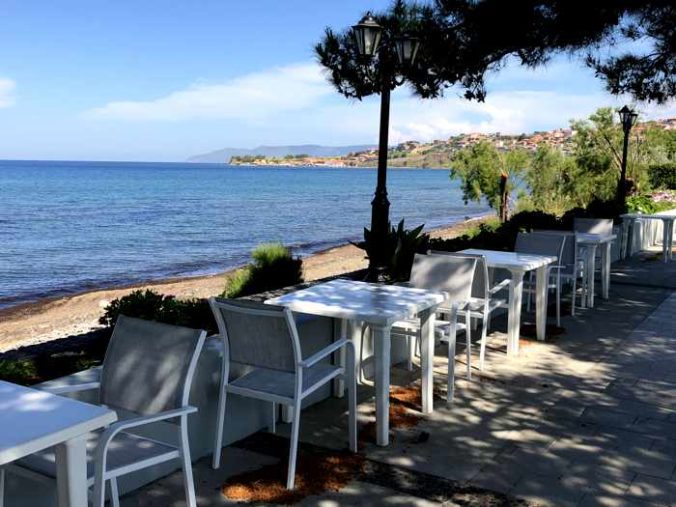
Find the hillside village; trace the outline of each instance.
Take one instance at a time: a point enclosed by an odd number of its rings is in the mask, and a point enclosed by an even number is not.
[[[388,165],[394,167],[434,168],[447,167],[453,154],[457,151],[484,141],[490,142],[499,150],[505,151],[519,148],[531,151],[535,151],[539,145],[544,144],[567,152],[571,150],[574,131],[569,128],[560,128],[548,131],[537,131],[530,134],[511,135],[498,133],[487,134],[479,133],[462,134],[445,139],[424,143],[416,141],[407,141],[391,147],[388,154]],[[291,166],[360,167],[372,167],[377,165],[378,149],[365,150],[337,157],[315,157],[301,154],[282,157],[268,157],[260,155],[236,156],[230,159],[230,165]],[[640,123],[634,128],[634,133],[640,135],[641,131],[650,126],[660,127],[669,130],[676,130],[676,117]]]

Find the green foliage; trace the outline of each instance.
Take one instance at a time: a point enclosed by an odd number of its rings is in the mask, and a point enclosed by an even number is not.
[[[423,233],[424,224],[412,229],[406,229],[403,218],[398,224],[396,228],[389,223],[389,231],[383,251],[386,259],[386,268],[385,275],[389,281],[404,281],[409,279],[414,256],[417,253],[426,253],[428,249],[430,240],[429,234]],[[353,243],[358,247],[364,250],[370,259],[380,246],[371,231],[365,227],[364,232],[364,241],[359,243]]]
[[[541,144],[536,150],[533,156],[531,168],[527,173],[525,178],[531,191],[524,195],[521,207],[527,206],[534,210],[546,210],[556,215],[562,215],[566,210],[581,205],[589,201],[591,190],[580,184],[582,176],[579,167],[571,157],[564,155],[560,150]]]
[[[457,152],[452,161],[451,177],[461,179],[464,202],[485,200],[495,209],[501,209],[503,202],[499,176],[509,171],[506,192],[508,201],[515,192],[519,200],[509,207],[518,211],[542,211],[562,216],[569,210],[575,209],[578,214],[591,206],[591,215],[617,217],[622,211],[610,202],[615,198],[621,164],[623,132],[616,120],[616,112],[609,108],[601,108],[584,120],[571,121],[571,126],[575,133],[570,154],[542,143],[531,156],[521,150],[501,152],[486,141]],[[629,146],[627,174],[635,192],[644,192],[652,187],[676,184],[676,139],[674,133],[647,122],[634,129]],[[522,180],[526,187],[515,191]]]
[[[510,201],[510,196],[521,182],[527,172],[530,165],[530,155],[524,149],[517,149],[506,152],[499,152],[490,142],[482,141],[470,147],[458,151],[451,159],[450,175],[452,179],[460,179],[462,183],[463,198],[466,204],[469,200],[479,202],[485,198],[489,205],[497,211],[502,220],[506,219]],[[503,188],[502,179],[506,177],[506,184]]]
[[[246,267],[236,272],[234,276],[230,279],[223,295],[228,298],[240,297],[258,293],[302,283],[303,279],[302,272],[302,260],[292,256],[290,250],[280,243],[271,243],[258,246],[252,253],[253,262]]]
[[[663,0],[617,0],[583,8],[579,2],[547,0],[527,0],[516,2],[501,0],[438,0],[429,3],[416,0],[396,0],[388,10],[375,14],[376,21],[394,38],[408,33],[419,38],[423,49],[414,66],[398,66],[391,49],[386,47],[384,58],[377,58],[370,73],[358,54],[349,27],[338,32],[329,29],[314,50],[321,65],[326,68],[329,79],[340,93],[348,97],[360,99],[381,92],[383,85],[392,85],[396,75],[402,76],[421,97],[437,97],[454,84],[465,89],[465,98],[483,101],[486,95],[485,78],[504,66],[509,58],[531,68],[546,64],[555,54],[568,53],[577,56],[601,78],[610,92],[616,95],[627,93],[639,100],[665,103],[676,95],[674,39],[673,28],[676,24],[676,6]],[[388,76],[390,83],[383,82],[383,76]]]
[[[112,301],[107,305],[99,321],[103,325],[110,328],[114,327],[117,318],[121,315],[198,329],[204,329],[210,332],[216,332],[216,325],[210,308],[207,299],[198,299],[178,300],[174,296],[162,295],[151,289],[134,291],[127,295]]]
[[[649,195],[644,194],[629,197],[627,200],[627,208],[630,213],[638,213],[651,214],[676,208],[676,200],[666,200],[656,201]]]
[[[39,379],[37,369],[33,361],[26,359],[19,359],[17,360],[0,360],[0,379],[10,382],[22,385],[30,385],[36,383]]]
[[[671,190],[676,190],[676,162],[672,162],[659,165],[653,165],[649,167],[648,171],[651,185],[653,189],[660,190],[666,189]]]
[[[103,351],[85,352],[76,352],[45,354],[32,358],[12,359],[0,360],[0,379],[22,385],[30,385],[61,377],[99,365],[103,356]]]

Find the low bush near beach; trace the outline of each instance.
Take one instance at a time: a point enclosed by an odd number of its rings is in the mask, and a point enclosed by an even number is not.
[[[303,282],[302,267],[302,259],[293,257],[289,249],[280,243],[271,243],[258,246],[252,253],[252,261],[249,265],[235,273],[228,283],[223,296],[229,298],[241,297],[298,284]]]
[[[162,295],[151,289],[134,291],[127,295],[114,300],[107,305],[99,322],[107,327],[112,328],[120,315],[155,321],[198,329],[204,329],[211,333],[216,332],[216,325],[207,299],[189,299],[185,300],[177,299],[173,296]]]

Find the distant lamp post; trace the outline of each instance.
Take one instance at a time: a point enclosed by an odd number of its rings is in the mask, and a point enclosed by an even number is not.
[[[420,46],[419,39],[406,35],[394,36],[380,26],[369,12],[359,22],[351,28],[353,33],[359,55],[364,61],[364,65],[375,68],[375,77],[379,80],[381,97],[378,164],[377,171],[377,184],[372,205],[371,232],[376,246],[369,259],[369,275],[371,279],[382,280],[387,261],[384,248],[387,241],[389,222],[389,204],[386,185],[389,126],[390,96],[392,90],[404,82],[396,79],[393,58],[395,53],[400,65],[413,65]]]
[[[626,201],[626,195],[627,189],[626,182],[626,178],[628,151],[629,135],[632,128],[635,125],[638,115],[637,113],[625,105],[618,112],[624,135],[623,144],[623,153],[621,163],[621,173],[617,189],[617,202],[623,209]]]

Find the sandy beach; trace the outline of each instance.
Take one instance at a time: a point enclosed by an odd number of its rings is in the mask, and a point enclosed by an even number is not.
[[[12,307],[0,311],[0,353],[20,347],[51,341],[88,332],[99,327],[98,320],[107,304],[114,299],[121,297],[136,289],[151,288],[161,293],[174,295],[178,298],[202,298],[217,295],[223,292],[228,278],[235,270],[230,270],[220,274],[179,279],[154,281],[135,286],[86,292],[81,294]],[[304,279],[309,281],[358,270],[368,266],[362,250],[348,244],[336,247],[303,258]],[[483,219],[480,218],[429,231],[433,238],[449,238],[457,236]]]

